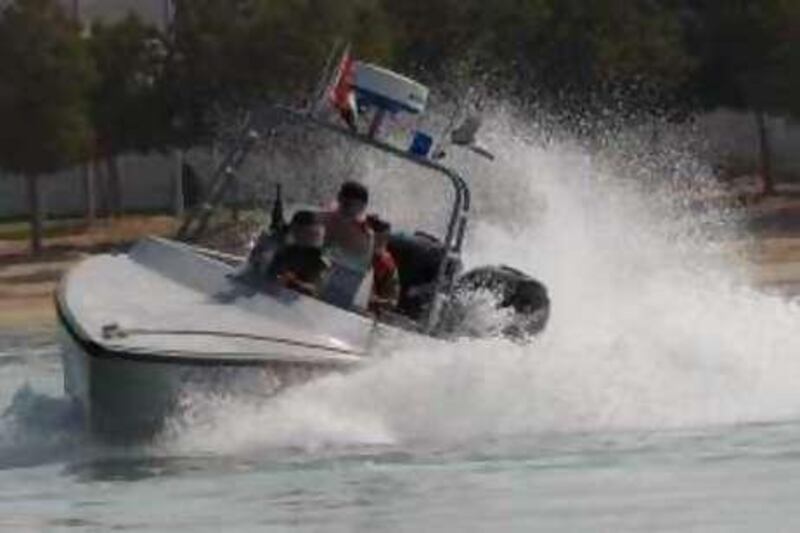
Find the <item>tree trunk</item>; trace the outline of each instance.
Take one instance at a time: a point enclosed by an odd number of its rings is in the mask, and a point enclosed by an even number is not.
[[[86,206],[86,225],[89,227],[93,226],[96,220],[97,214],[97,201],[95,185],[94,161],[88,160],[82,167],[84,181]]]
[[[762,180],[763,188],[762,193],[765,195],[771,195],[775,193],[775,185],[772,172],[771,147],[770,139],[764,112],[760,110],[756,112],[756,122],[758,131],[759,147],[759,172]]]
[[[98,217],[103,218],[107,218],[110,214],[109,196],[108,187],[108,178],[104,159],[95,159],[93,167],[95,186],[96,205]]]
[[[240,220],[240,189],[240,185],[239,180],[237,175],[233,175],[231,181],[231,195],[230,193],[232,221],[237,224]]]
[[[39,175],[27,175],[26,179],[28,191],[28,196],[30,223],[31,228],[30,237],[31,251],[33,255],[37,255],[41,253],[42,249],[43,231],[43,213],[40,196],[39,179]]]
[[[174,160],[173,177],[173,213],[176,218],[181,219],[184,215],[185,202],[183,184],[183,169],[185,156],[185,152],[180,149],[176,149],[173,153]]]
[[[174,8],[172,0],[162,0],[162,14],[163,18],[164,30],[165,34],[168,33],[172,25],[174,16]]]
[[[108,178],[109,180],[109,200],[110,214],[115,217],[122,214],[122,193],[121,176],[117,156],[109,156],[106,161]]]

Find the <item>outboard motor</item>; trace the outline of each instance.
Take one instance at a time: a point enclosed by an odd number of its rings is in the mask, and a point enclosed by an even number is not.
[[[542,331],[549,320],[550,302],[546,287],[542,283],[520,271],[505,265],[479,267],[466,273],[455,282],[455,300],[451,307],[451,317],[463,316],[463,309],[458,309],[462,304],[464,294],[485,290],[491,292],[497,299],[497,309],[513,309],[513,317],[502,331],[504,335],[516,340],[525,340]],[[453,330],[459,325],[451,319],[449,325]]]
[[[504,265],[478,267],[458,277],[455,283],[454,297],[446,305],[439,328],[440,333],[453,334],[458,332],[466,313],[465,307],[469,304],[467,295],[483,290],[493,293],[497,300],[497,309],[513,309],[513,315],[503,330],[504,335],[517,340],[527,339],[543,330],[549,318],[550,303],[547,290],[543,284],[521,271]],[[401,288],[401,294],[398,307],[400,313],[414,320],[421,319],[433,299],[433,291],[440,264],[445,256],[444,245],[436,238],[421,232],[412,234],[400,233],[392,235],[388,247],[398,266]],[[456,275],[461,265],[453,265],[448,275]]]

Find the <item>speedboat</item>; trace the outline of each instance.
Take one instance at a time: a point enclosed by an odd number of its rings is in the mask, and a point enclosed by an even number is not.
[[[334,371],[349,372],[377,359],[386,343],[422,335],[441,338],[458,336],[464,293],[486,288],[497,296],[497,306],[511,311],[513,319],[503,333],[521,341],[543,329],[550,311],[546,287],[528,275],[505,265],[485,266],[463,273],[460,259],[471,203],[469,187],[461,175],[434,156],[431,136],[417,131],[408,148],[380,139],[381,122],[387,114],[423,112],[428,97],[427,87],[378,66],[346,60],[340,64],[332,85],[338,93],[344,85],[360,111],[373,110],[369,129],[361,128],[351,115],[345,124],[321,115],[317,106],[303,112],[278,107],[252,114],[241,135],[214,175],[206,202],[188,217],[175,240],[147,237],[123,253],[102,254],[86,259],[67,273],[60,283],[55,300],[62,337],[65,391],[77,403],[91,431],[113,438],[149,437],[160,430],[168,416],[181,408],[183,398],[192,390],[237,390],[269,397],[286,388]],[[440,238],[423,233],[394,234],[389,246],[397,261],[402,291],[399,312],[373,315],[366,306],[372,272],[361,272],[355,284],[349,267],[333,262],[328,283],[335,284],[337,298],[312,297],[248,274],[249,257],[228,254],[196,245],[235,171],[258,142],[268,142],[276,113],[292,124],[331,132],[343,139],[434,172],[451,186],[453,203],[447,215],[445,235]],[[452,130],[458,144],[469,145],[475,128],[469,125]],[[278,194],[272,216],[283,216]]]

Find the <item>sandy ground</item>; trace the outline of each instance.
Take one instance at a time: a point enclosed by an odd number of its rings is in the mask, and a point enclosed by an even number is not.
[[[779,238],[769,238],[757,240],[754,246],[754,250],[750,258],[752,266],[751,273],[755,285],[767,288],[775,288],[791,297],[800,296],[800,237],[783,237]]]
[[[793,296],[800,294],[800,194],[791,194],[764,200],[748,207],[747,212],[751,236],[755,237],[749,241],[743,256],[746,262],[752,265],[753,282],[761,286],[782,288],[788,295]]]
[[[0,237],[0,329],[41,329],[54,327],[55,323],[53,296],[58,282],[65,271],[82,259],[92,254],[125,247],[144,235],[170,235],[175,231],[176,223],[171,217],[159,216],[127,216],[122,219],[111,221],[103,221],[88,229],[79,225],[62,235],[46,239],[44,253],[34,258],[29,255],[27,240]]]
[[[80,260],[92,254],[125,247],[144,235],[159,235],[168,236],[174,233],[177,224],[173,218],[162,216],[127,216],[120,220],[100,222],[90,229],[78,226],[65,234],[47,239],[46,250],[41,256],[33,258],[28,254],[28,241],[17,238],[4,240],[0,231],[0,329],[40,329],[53,327],[55,323],[53,296],[57,284],[63,273]],[[748,206],[748,211],[753,238],[731,244],[731,261],[745,261],[750,267],[754,283],[766,287],[775,287],[790,296],[800,295],[800,197],[775,197]]]

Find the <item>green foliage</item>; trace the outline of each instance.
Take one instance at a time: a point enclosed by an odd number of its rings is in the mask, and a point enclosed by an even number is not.
[[[264,101],[297,101],[308,96],[335,44],[350,42],[357,57],[382,63],[441,87],[455,78],[488,85],[503,95],[561,112],[570,120],[607,112],[680,110],[726,105],[800,117],[800,3],[796,0],[592,0],[224,0],[176,0],[173,25],[164,35],[132,16],[113,24],[94,24],[88,48],[53,0],[18,0],[4,9],[0,35],[0,114],[6,122],[0,133],[0,161],[6,169],[41,171],[54,170],[82,156],[89,137],[86,108],[102,152],[113,153],[191,145],[211,138],[218,116],[236,113]],[[87,88],[92,79],[92,63],[99,73],[87,100]]]
[[[694,80],[693,92],[705,106],[719,105],[799,116],[796,96],[800,90],[798,71],[800,67],[800,4],[795,0],[762,0],[755,2],[744,0],[731,0],[724,2],[708,0],[696,0],[688,3],[691,22],[688,26],[690,49],[701,65]]]
[[[661,3],[644,0],[621,1],[617,0],[498,0],[491,2],[476,0],[413,0],[399,3],[385,0],[384,5],[397,29],[396,56],[400,65],[434,81],[452,71],[454,65],[466,65],[469,73],[502,88],[507,95],[517,96],[523,101],[535,100],[557,109],[579,112],[595,106],[599,110],[622,98],[638,107],[651,106],[663,102],[688,79],[693,63],[682,43],[683,34],[678,12]]]
[[[96,22],[91,28],[90,51],[98,72],[98,78],[91,95],[91,115],[99,149],[102,154],[115,154],[133,150],[144,152],[154,148],[162,147],[167,137],[168,120],[160,86],[167,50],[163,37],[156,29],[145,24],[135,16],[131,15],[116,23],[108,25]]]
[[[471,33],[478,34],[475,27],[470,26],[471,15],[479,4],[474,0],[409,0],[402,2],[384,0],[381,5],[392,25],[393,38],[396,42],[398,64],[404,69],[424,78],[440,76],[447,65],[465,56],[471,49]]]
[[[18,0],[3,9],[0,19],[0,118],[0,166],[8,171],[30,175],[55,171],[75,162],[85,155],[90,137],[90,127],[86,112],[86,96],[93,78],[93,69],[86,47],[76,28],[66,17],[55,0]]]
[[[244,109],[254,101],[283,99],[300,94],[306,95],[314,85],[335,42],[354,41],[363,57],[381,60],[389,57],[391,45],[385,32],[380,31],[386,20],[376,0],[355,0],[348,2],[332,0],[192,0],[177,2],[164,85],[168,103],[178,135],[185,144],[207,136],[213,124],[214,111]]]

